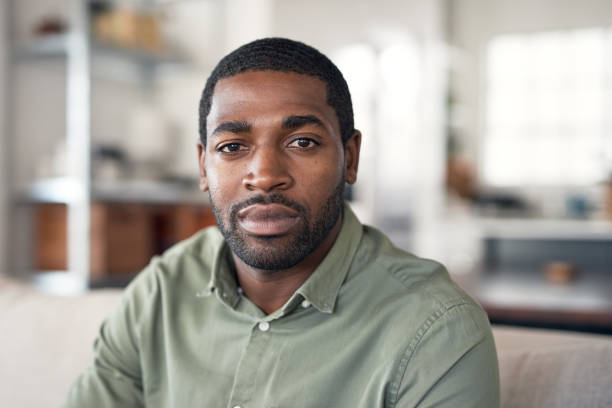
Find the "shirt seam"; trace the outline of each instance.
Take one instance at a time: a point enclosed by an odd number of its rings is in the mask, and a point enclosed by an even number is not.
[[[145,387],[145,371],[143,366],[142,351],[144,347],[143,342],[143,326],[145,322],[151,322],[151,314],[153,313],[151,303],[149,301],[141,319],[138,320],[136,327],[138,339],[138,351],[140,363],[141,375],[141,385],[143,401],[147,401],[148,396],[147,391],[148,387]],[[152,275],[153,281],[151,285],[149,293],[153,294],[154,292],[156,298],[160,296],[160,273],[167,272],[161,257],[155,257],[154,261],[151,265],[151,270],[149,271]],[[157,299],[152,302],[157,303],[158,299]]]
[[[163,268],[161,260],[158,258],[155,259],[155,263],[151,265],[151,270],[153,277],[153,281],[150,289],[150,293],[157,293],[159,296],[159,278],[158,274],[161,273]],[[142,318],[138,320],[136,329],[137,329],[138,338],[139,352],[140,353],[142,346],[142,338],[143,322],[150,322],[151,312],[150,302],[149,302],[146,309],[143,314]]]
[[[439,320],[451,310],[463,306],[476,306],[464,299],[462,299],[462,302],[449,305],[443,305],[432,313],[418,329],[416,335],[412,338],[403,354],[397,367],[395,375],[393,376],[394,380],[390,385],[389,394],[389,408],[394,408],[397,404],[400,387],[403,380],[409,363],[421,341],[429,331],[430,328]]]

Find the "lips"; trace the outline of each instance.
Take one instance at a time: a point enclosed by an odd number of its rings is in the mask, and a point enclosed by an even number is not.
[[[237,213],[238,223],[241,228],[249,234],[260,236],[267,236],[282,235],[287,233],[299,222],[299,214],[294,210],[281,204],[271,203],[273,204],[255,204],[247,207],[241,210]]]

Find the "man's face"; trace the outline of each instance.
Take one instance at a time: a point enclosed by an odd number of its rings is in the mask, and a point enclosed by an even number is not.
[[[360,138],[358,131],[343,147],[337,116],[334,110],[326,103],[326,85],[318,79],[310,76],[272,71],[242,73],[219,81],[216,85],[207,122],[207,147],[199,146],[201,187],[203,191],[208,190],[217,222],[233,253],[248,265],[259,269],[272,270],[287,269],[297,264],[317,249],[340,220],[344,182],[354,183],[356,176]]]

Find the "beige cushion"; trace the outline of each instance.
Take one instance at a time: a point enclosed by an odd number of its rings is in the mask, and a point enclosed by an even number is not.
[[[606,336],[584,335],[542,330],[494,328],[499,358],[502,408],[525,408],[536,407],[565,408],[612,407],[612,340]]]
[[[24,285],[0,279],[0,406],[27,408],[50,407],[59,406],[65,397],[70,386],[81,371],[85,369],[92,359],[92,345],[101,322],[117,303],[120,295],[120,291],[96,291],[89,294],[70,297],[60,297],[42,294]]]

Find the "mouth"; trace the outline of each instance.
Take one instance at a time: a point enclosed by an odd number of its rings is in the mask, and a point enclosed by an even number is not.
[[[286,234],[299,222],[299,214],[293,209],[281,204],[272,203],[270,204],[253,204],[241,210],[237,213],[238,224],[244,231],[251,235],[260,236],[277,236]]]

